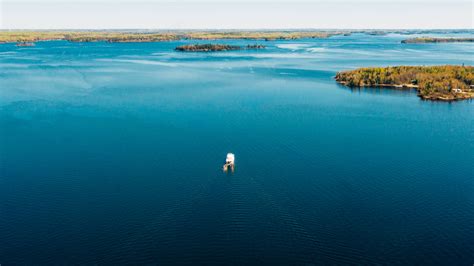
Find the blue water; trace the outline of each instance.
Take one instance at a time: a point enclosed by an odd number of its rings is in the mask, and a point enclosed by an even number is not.
[[[16,47],[12,44],[0,44],[0,264],[171,264],[375,264],[472,265],[474,259],[474,102],[470,101],[448,103],[423,101],[412,91],[373,89],[350,89],[336,84],[333,79],[336,71],[365,66],[458,64],[474,65],[474,44],[400,44],[401,35],[373,36],[355,34],[330,38],[268,42],[265,50],[210,53],[177,53],[172,48],[189,41],[153,43],[70,43],[61,41],[41,42],[35,47]],[[236,170],[234,174],[223,174],[221,167],[227,152],[236,153]],[[220,42],[243,45],[256,42],[235,40]]]

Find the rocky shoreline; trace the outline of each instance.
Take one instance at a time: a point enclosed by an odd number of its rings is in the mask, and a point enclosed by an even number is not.
[[[403,90],[410,89],[414,89],[418,91],[417,95],[423,100],[440,101],[453,101],[469,99],[474,98],[474,93],[463,93],[449,94],[435,93],[427,95],[421,94],[418,90],[418,85],[408,84],[393,85],[389,84],[378,84],[376,85],[370,85],[356,86],[362,88],[377,88],[398,89]],[[346,82],[336,80],[339,84],[354,88],[354,86],[348,86]]]

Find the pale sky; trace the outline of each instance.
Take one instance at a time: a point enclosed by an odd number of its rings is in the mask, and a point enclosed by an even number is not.
[[[297,28],[330,29],[338,28],[355,29],[398,29],[407,28],[426,29],[473,28],[473,0],[400,0],[380,0],[376,1],[358,0],[301,0],[297,1],[285,0],[276,1],[264,0],[226,0],[216,1],[188,0],[182,1],[174,0],[144,0],[140,1],[124,0],[119,1],[109,0],[94,1],[90,0],[0,0],[0,29],[293,29]]]

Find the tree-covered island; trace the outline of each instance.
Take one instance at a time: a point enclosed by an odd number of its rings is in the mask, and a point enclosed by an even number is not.
[[[419,37],[415,38],[411,38],[404,40],[400,42],[405,44],[414,43],[444,43],[463,42],[474,42],[474,38],[447,38],[449,37],[444,38],[426,37]]]
[[[337,82],[350,87],[374,87],[413,88],[417,90],[419,95],[422,99],[448,101],[467,99],[474,98],[474,66],[461,66],[447,65],[445,66],[407,66],[379,67],[361,68],[354,70],[338,72],[335,78]]]
[[[190,45],[185,45],[179,46],[175,48],[176,51],[187,52],[205,52],[224,51],[228,51],[246,49],[261,49],[265,48],[265,46],[257,44],[253,45],[248,45],[244,47],[239,46],[235,45],[219,44],[194,44]]]

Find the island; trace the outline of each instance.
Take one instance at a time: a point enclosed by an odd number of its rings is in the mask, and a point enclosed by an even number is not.
[[[185,45],[179,46],[175,48],[176,51],[191,52],[202,52],[221,51],[240,50],[241,48],[242,47],[233,45],[217,44],[195,44],[193,45]]]
[[[30,42],[20,42],[15,45],[18,47],[31,47],[35,46],[35,44]]]
[[[358,68],[360,69],[338,72],[334,79],[341,84],[351,87],[380,87],[409,89],[416,89],[419,95],[422,99],[431,100],[450,101],[474,98],[474,66],[465,66],[446,65],[442,66],[403,66]]]
[[[404,40],[403,40],[400,42],[406,44],[413,43],[443,43],[462,42],[474,42],[474,38],[444,38],[424,37],[418,37],[416,38],[411,38]]]
[[[239,50],[244,49],[243,47],[235,45],[219,44],[195,44],[191,45],[185,45],[179,46],[175,48],[176,51],[187,52],[207,52],[222,51],[226,51]],[[245,49],[261,49],[265,48],[265,46],[257,44],[253,45],[249,45],[245,46]]]

